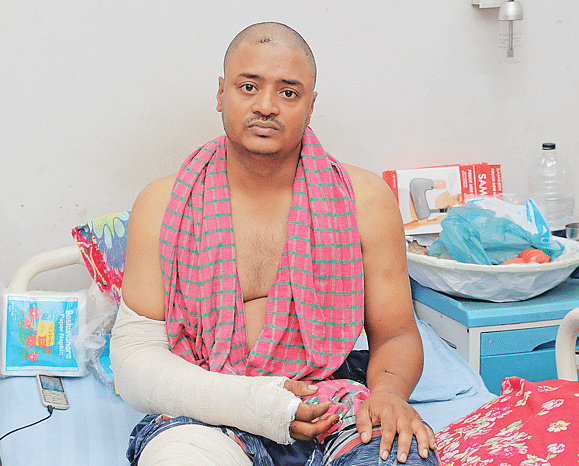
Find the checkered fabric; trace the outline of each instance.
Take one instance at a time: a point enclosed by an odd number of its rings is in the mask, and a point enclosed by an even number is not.
[[[303,138],[301,155],[294,183],[293,200],[288,219],[286,244],[275,281],[268,297],[265,324],[250,352],[246,338],[242,292],[235,262],[235,248],[226,167],[226,137],[222,136],[202,146],[186,159],[178,175],[161,228],[161,264],[165,282],[167,331],[172,351],[187,360],[211,371],[252,376],[265,375],[286,376],[293,379],[323,380],[331,375],[342,363],[353,347],[363,327],[364,295],[361,249],[355,214],[354,195],[349,177],[341,165],[325,151],[309,127]]]

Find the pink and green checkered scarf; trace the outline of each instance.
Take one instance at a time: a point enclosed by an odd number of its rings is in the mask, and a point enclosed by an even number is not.
[[[364,316],[364,288],[361,249],[355,214],[354,195],[349,177],[341,165],[325,151],[309,127],[302,140],[302,152],[294,183],[293,200],[288,219],[286,244],[275,281],[267,301],[265,325],[250,351],[246,340],[243,297],[235,261],[235,247],[226,169],[226,137],[222,136],[202,146],[186,159],[178,175],[161,229],[161,264],[165,282],[167,331],[172,351],[187,360],[212,371],[253,376],[264,375],[286,376],[293,379],[323,380],[329,377],[347,357],[362,329]]]

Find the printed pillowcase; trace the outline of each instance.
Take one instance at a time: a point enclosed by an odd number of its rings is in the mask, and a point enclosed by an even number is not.
[[[119,305],[120,301],[120,292],[124,270],[124,264],[126,251],[127,229],[130,211],[126,211],[104,216],[72,229],[72,235],[80,249],[89,273],[104,294],[113,298]]]
[[[436,432],[438,450],[443,466],[477,465],[510,466],[568,466],[579,462],[579,382],[560,380],[553,380],[540,382],[530,382],[517,377],[503,379],[501,390],[501,396],[486,404],[468,416]]]
[[[112,298],[118,307],[121,297],[120,293],[122,284],[126,251],[127,229],[130,211],[124,211],[95,219],[73,229],[72,235],[80,249],[87,268],[91,276],[105,296]],[[98,331],[104,339],[104,346],[91,360],[92,366],[95,370],[98,377],[105,383],[114,387],[114,380],[110,358],[110,337],[114,318]]]

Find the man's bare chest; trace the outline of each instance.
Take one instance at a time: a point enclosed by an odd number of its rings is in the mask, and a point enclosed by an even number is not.
[[[287,221],[271,222],[255,219],[251,220],[246,218],[239,221],[234,221],[234,231],[236,254],[236,263],[238,275],[240,279],[243,293],[243,298],[245,302],[261,298],[266,298],[274,282],[279,266],[281,257],[287,241]]]
[[[232,223],[235,244],[237,272],[241,282],[244,302],[267,297],[272,286],[279,267],[281,257],[287,243],[287,222],[292,200],[292,192],[288,191],[275,197],[269,196],[258,197],[246,196],[236,196],[232,191],[231,202]]]

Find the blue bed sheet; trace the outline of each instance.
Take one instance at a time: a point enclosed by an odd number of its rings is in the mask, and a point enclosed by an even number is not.
[[[37,425],[12,434],[0,442],[1,466],[22,466],[42,464],[64,466],[127,466],[125,455],[129,433],[143,415],[128,406],[106,386],[91,375],[85,377],[63,379],[71,407],[65,411],[54,410],[51,418]],[[436,430],[441,428],[473,411],[494,397],[486,388],[480,376],[424,323],[419,321],[418,325],[422,336],[425,355],[424,371],[420,381],[411,397],[413,405],[424,419]],[[41,403],[35,377],[14,377],[0,380],[0,436],[13,429],[45,417],[49,413]]]
[[[130,430],[144,416],[128,406],[106,386],[90,374],[82,378],[64,378],[63,382],[71,407],[67,410],[54,410],[51,418],[32,427],[13,433],[0,442],[0,456],[3,466],[47,465],[70,466],[106,466],[128,465],[125,455]],[[14,377],[0,380],[0,435],[20,426],[25,425],[47,416],[47,409],[42,405],[35,377]]]

